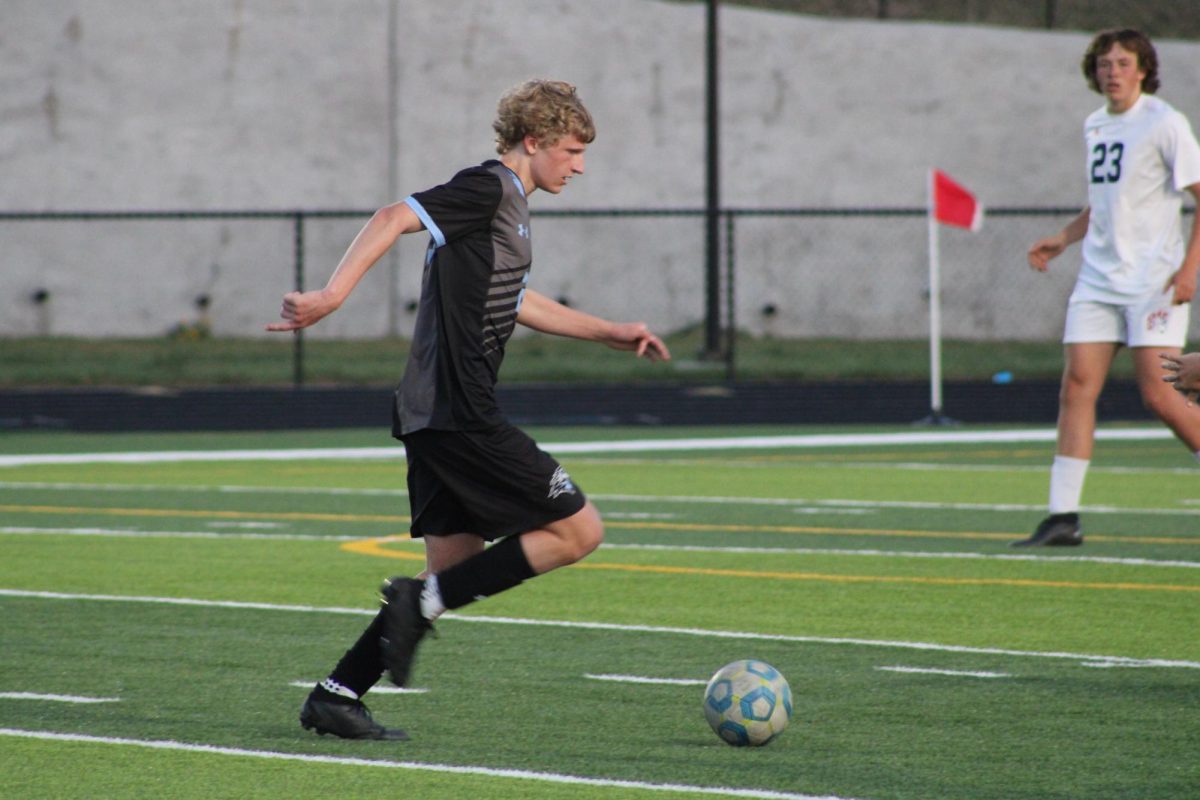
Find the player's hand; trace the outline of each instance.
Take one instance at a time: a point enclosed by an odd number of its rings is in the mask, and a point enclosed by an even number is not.
[[[1182,269],[1174,272],[1162,290],[1165,292],[1173,290],[1173,305],[1181,305],[1189,303],[1194,298],[1197,287],[1197,276],[1195,271]]]
[[[670,352],[664,342],[657,336],[647,332],[646,335],[639,338],[636,349],[636,355],[640,358],[646,358],[653,362],[668,361],[671,359]]]
[[[284,321],[266,324],[266,330],[274,332],[286,332],[298,330],[312,325],[338,308],[322,290],[306,292],[289,292],[283,298],[280,316]]]
[[[619,323],[614,326],[611,337],[606,343],[611,347],[615,349],[635,352],[636,356],[640,358],[644,357],[652,361],[669,361],[671,357],[668,349],[665,344],[658,336],[654,335],[644,323]]]
[[[1048,268],[1049,261],[1061,254],[1066,248],[1067,244],[1062,233],[1040,239],[1032,245],[1027,254],[1028,263],[1035,270],[1045,272]]]
[[[1163,368],[1167,373],[1163,378],[1185,397],[1189,405],[1194,405],[1200,395],[1200,352],[1181,355],[1176,355],[1168,353],[1160,353]]]

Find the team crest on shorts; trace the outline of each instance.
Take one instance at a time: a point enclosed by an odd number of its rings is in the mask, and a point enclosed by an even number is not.
[[[569,475],[562,466],[558,466],[552,476],[549,483],[549,488],[548,499],[553,499],[565,494],[575,495],[576,490]]]
[[[1159,309],[1153,312],[1146,317],[1146,327],[1147,331],[1154,331],[1160,333],[1166,332],[1170,315],[1168,310]]]

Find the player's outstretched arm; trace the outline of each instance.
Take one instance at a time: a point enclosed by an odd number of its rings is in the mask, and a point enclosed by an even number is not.
[[[659,337],[653,334],[645,324],[640,322],[617,323],[565,306],[533,290],[526,290],[516,321],[530,328],[544,333],[603,343],[615,349],[635,352],[638,357],[645,357],[653,361],[670,361],[669,350]]]
[[[423,224],[410,207],[403,203],[397,203],[379,209],[360,231],[344,255],[336,269],[322,289],[304,292],[290,292],[284,295],[280,315],[284,321],[267,324],[266,330],[276,332],[295,331],[312,325],[339,308],[365,274],[394,243],[402,234],[423,230]]]
[[[1080,240],[1086,235],[1088,223],[1090,218],[1090,207],[1086,207],[1070,223],[1057,233],[1051,236],[1040,239],[1031,246],[1027,254],[1028,263],[1033,269],[1044,272],[1048,269],[1049,261],[1061,254],[1071,244]]]

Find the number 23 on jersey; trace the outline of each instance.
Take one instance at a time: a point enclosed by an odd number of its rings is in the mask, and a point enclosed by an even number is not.
[[[1121,177],[1121,161],[1125,146],[1120,142],[1100,142],[1093,146],[1091,151],[1092,159],[1090,163],[1090,177],[1091,183],[1116,183]]]

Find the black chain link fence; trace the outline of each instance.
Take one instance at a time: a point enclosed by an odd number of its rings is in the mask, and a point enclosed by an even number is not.
[[[370,210],[0,213],[0,246],[12,259],[34,250],[55,265],[25,290],[21,311],[5,322],[12,336],[160,336],[181,325],[203,323],[207,335],[232,337],[263,336],[284,291],[321,286]],[[923,339],[930,335],[928,220],[922,208],[731,208],[721,210],[721,274],[718,303],[723,359],[729,378],[736,375],[735,331],[763,338]],[[609,318],[649,320],[659,331],[676,332],[704,326],[709,303],[699,271],[704,260],[704,209],[613,209],[543,211],[533,216],[538,246],[532,284],[545,295]],[[1066,208],[995,208],[979,233],[939,225],[942,336],[951,340],[1055,341],[1060,334],[1065,302],[1076,276],[1078,253],[1068,252],[1045,274],[1034,273],[1024,261],[1028,244],[1063,225],[1077,210]],[[305,335],[349,339],[408,335],[414,318],[424,236],[402,240],[394,274],[381,261],[342,310]],[[295,337],[294,381],[305,382],[303,336]],[[614,239],[625,249],[613,253]]]
[[[1200,39],[1200,11],[1192,0],[722,0],[724,4],[775,9],[822,16],[979,24],[1054,30],[1094,31],[1115,27],[1135,27],[1153,37],[1180,39]]]

